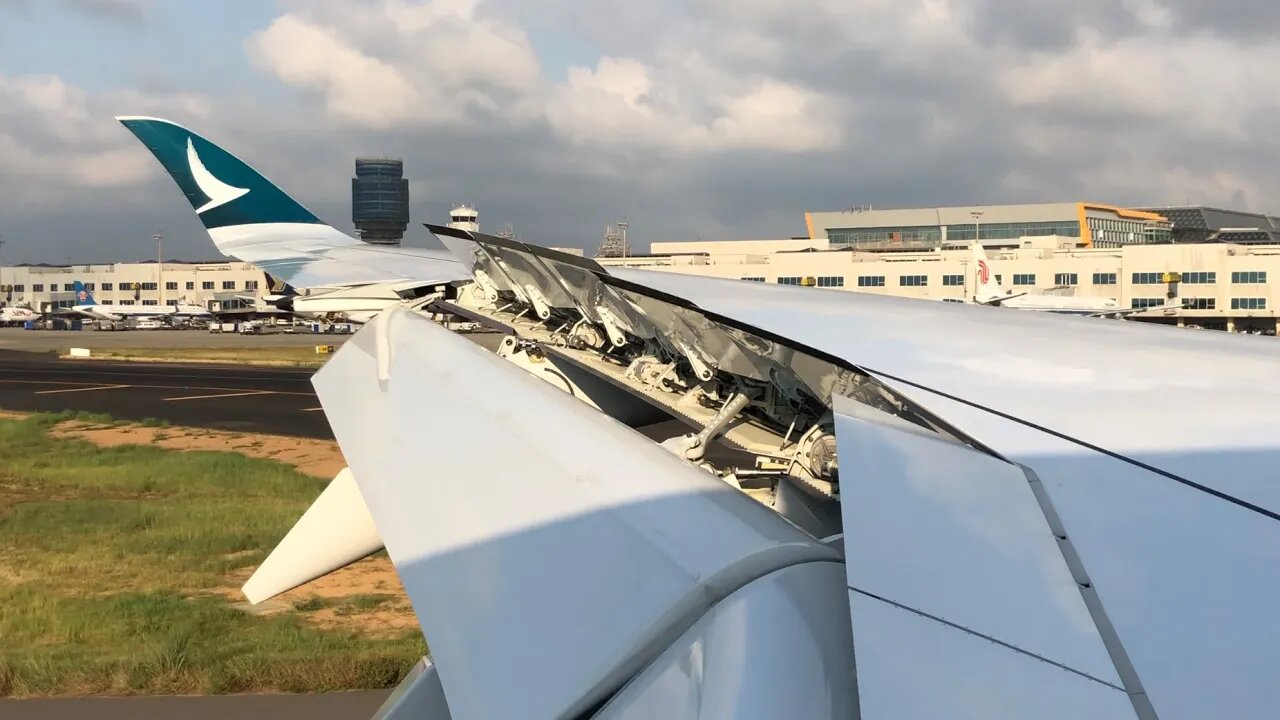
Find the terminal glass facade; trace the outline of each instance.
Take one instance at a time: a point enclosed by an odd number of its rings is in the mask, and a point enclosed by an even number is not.
[[[1079,238],[1080,234],[1080,226],[1078,221],[1052,221],[1046,222],[996,223],[980,223],[965,225],[948,225],[946,236],[949,243],[958,242],[971,242],[975,239],[988,240],[1014,240],[1025,237],[1054,235]]]
[[[901,242],[939,244],[942,238],[942,231],[940,226],[905,226],[897,227],[828,229],[828,238],[833,246],[860,247],[858,246],[876,246]]]
[[[961,244],[971,242],[976,238],[987,240],[1015,240],[1022,237],[1053,236],[1080,237],[1080,226],[1078,221],[1050,221],[1046,222],[1028,222],[957,224],[932,226],[902,226],[859,228],[830,228],[827,232],[832,247],[884,247],[899,244],[909,245],[940,246],[945,238],[947,244]]]

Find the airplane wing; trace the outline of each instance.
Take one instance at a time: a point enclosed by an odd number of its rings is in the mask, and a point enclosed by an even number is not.
[[[170,120],[138,116],[123,116],[116,118],[149,149],[182,190],[221,253],[255,265],[273,277],[296,287],[350,285],[411,279],[426,282],[447,282],[466,279],[455,261],[442,251],[368,245],[324,223],[251,167],[217,145]]]
[[[1010,292],[1004,295],[986,300],[976,301],[976,304],[991,306],[999,306],[1004,302],[1015,298],[1024,296],[1028,294],[1027,292]]]
[[[338,352],[313,381],[349,465],[244,587],[256,602],[385,546],[403,580],[433,654],[412,671],[378,717],[407,718],[414,708],[433,717],[720,718],[1269,718],[1280,703],[1280,616],[1280,434],[1280,388],[1275,387],[1276,347],[1267,339],[841,292],[618,269],[513,240],[435,227],[465,278],[446,302],[381,313]],[[262,187],[200,142],[181,139],[198,157],[185,177],[196,212],[224,219]],[[334,271],[326,280],[383,272],[377,253],[351,253],[341,274],[325,253],[345,246],[311,227],[283,232],[320,254],[296,265],[299,274]],[[453,312],[507,334],[495,352],[486,351],[430,320]],[[267,236],[245,241],[213,222],[213,236],[246,253]],[[640,405],[675,421],[637,426]],[[275,222],[317,225],[293,208]]]

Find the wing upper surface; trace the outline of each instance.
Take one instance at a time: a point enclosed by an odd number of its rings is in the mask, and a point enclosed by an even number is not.
[[[1280,344],[1264,338],[1187,332],[1139,323],[1068,317],[977,306],[930,302],[851,292],[782,287],[657,272],[613,270],[615,276],[684,298],[700,307],[820,350],[878,375],[958,399],[1187,478],[1280,513],[1280,432],[1280,385],[1273,381],[1280,364]]]

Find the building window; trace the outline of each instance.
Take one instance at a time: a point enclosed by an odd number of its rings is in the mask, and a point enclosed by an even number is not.
[[[114,301],[110,300],[104,300],[99,304],[106,305],[112,305]]]
[[[982,223],[978,226],[972,223],[952,224],[947,226],[947,243],[970,242],[979,237],[983,240],[992,240],[999,239],[1014,240],[1024,237],[1047,236],[1055,235],[1076,238],[1080,237],[1080,226],[1078,221],[1067,221],[1005,223]]]
[[[127,305],[131,306],[135,304],[136,303],[132,300],[121,300],[118,305]]]
[[[1197,271],[1195,272],[1186,272],[1181,274],[1181,282],[1184,284],[1212,284],[1216,283],[1216,272],[1211,272]]]
[[[1034,273],[1018,273],[1013,275],[1013,285],[1018,286],[1033,286],[1036,282],[1036,277]]]
[[[148,291],[153,291],[157,290],[158,286],[156,282],[143,282],[140,289]]]
[[[259,281],[255,280],[249,280],[245,282],[245,290],[257,290],[258,288]]]
[[[33,292],[44,292],[44,284],[33,284]]]
[[[102,291],[109,291],[113,290],[113,283],[108,282],[104,282],[102,285]]]
[[[1055,273],[1055,285],[1060,286],[1074,286],[1078,285],[1078,273]]]
[[[777,284],[786,285],[792,285],[796,286],[801,285],[802,277],[798,276],[783,276],[777,278]],[[226,284],[224,283],[224,289]]]
[[[178,302],[177,299],[167,299],[166,301],[166,305],[171,306],[177,306]]]
[[[765,282],[765,278],[761,276],[752,276],[746,277],[740,278],[744,281],[755,282],[761,282],[761,283]]]
[[[942,280],[942,284],[945,286],[963,286],[964,282],[964,276],[961,274],[949,274],[947,275],[943,275]]]
[[[842,276],[819,276],[817,279],[817,287],[844,287],[845,283],[845,278]]]
[[[1158,307],[1165,303],[1162,298],[1132,298],[1131,303],[1131,309],[1144,309]]]
[[[87,291],[95,291],[95,284],[92,282],[86,282],[88,283],[83,283],[84,287]]]
[[[1232,273],[1232,284],[1265,284],[1267,281],[1267,271],[1238,271]]]
[[[1185,298],[1182,300],[1184,309],[1195,310],[1216,310],[1216,298]]]
[[[145,299],[142,301],[142,305],[147,306],[154,306],[158,305],[158,301],[153,299]]]
[[[886,280],[885,276],[859,276],[857,283],[859,287],[884,287],[886,283]]]
[[[212,281],[202,281],[202,290],[215,290],[215,283]]]
[[[1092,277],[1092,282],[1096,285],[1113,285],[1117,284],[1117,273],[1094,273]]]
[[[222,281],[222,290],[236,290],[236,285],[235,281]]]
[[[1267,310],[1267,298],[1232,298],[1231,307],[1234,310]]]
[[[940,243],[942,234],[941,226],[895,226],[891,227],[867,228],[828,228],[828,239],[833,246],[877,246],[907,243]]]
[[[1162,279],[1162,273],[1156,272],[1145,272],[1141,273],[1132,273],[1132,284],[1160,284]]]
[[[173,281],[166,281],[165,286],[166,290],[178,290],[178,283]]]
[[[25,285],[21,284],[13,285],[13,291],[20,293],[25,292]]]
[[[75,288],[74,283],[65,283],[63,286],[63,291],[74,291]],[[56,290],[56,286],[54,289]]]
[[[185,289],[189,291],[194,290],[195,284],[193,281],[187,281],[185,284]]]
[[[900,287],[918,287],[927,286],[927,275],[904,275],[899,278]]]

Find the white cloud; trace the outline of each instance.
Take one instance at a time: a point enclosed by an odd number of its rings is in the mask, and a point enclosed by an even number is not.
[[[133,137],[112,119],[116,112],[145,113],[199,117],[208,112],[206,101],[190,95],[155,97],[133,91],[92,95],[54,75],[0,76],[0,158],[0,177],[13,196],[40,203],[61,202],[67,187],[103,189],[136,186],[155,174],[157,168],[147,153],[140,151]]]
[[[1150,36],[1107,38],[1094,29],[1082,29],[1073,47],[1061,53],[1036,53],[1023,62],[1010,65],[999,77],[1005,97],[1016,107],[1066,109],[1079,116],[1110,117],[1121,115],[1183,128],[1185,132],[1220,137],[1244,137],[1248,131],[1240,122],[1261,109],[1274,109],[1280,101],[1266,89],[1271,81],[1271,69],[1280,65],[1280,41],[1246,45],[1217,38],[1201,36],[1182,37]]]
[[[359,126],[382,129],[401,126],[466,125],[477,115],[501,114],[519,106],[522,96],[538,84],[538,63],[522,30],[477,15],[476,3],[468,0],[436,0],[419,4],[398,0],[381,0],[375,3],[306,6],[277,18],[270,26],[248,39],[247,48],[253,60],[287,84],[322,96],[325,109],[334,117]]]
[[[412,119],[421,105],[421,99],[416,89],[397,68],[347,45],[332,32],[293,16],[287,15],[279,18],[250,41],[249,48],[255,60],[271,70],[285,83],[321,93],[328,111],[337,117],[370,127],[383,128]]]
[[[736,149],[793,152],[803,152],[835,147],[840,141],[840,129],[830,109],[836,105],[814,92],[770,77],[735,89],[733,81],[716,72],[710,72],[696,57],[679,72],[659,71],[635,59],[603,57],[594,69],[579,67],[569,69],[566,81],[553,90],[547,104],[547,117],[554,131],[578,145],[606,145],[685,152],[703,152]]]

